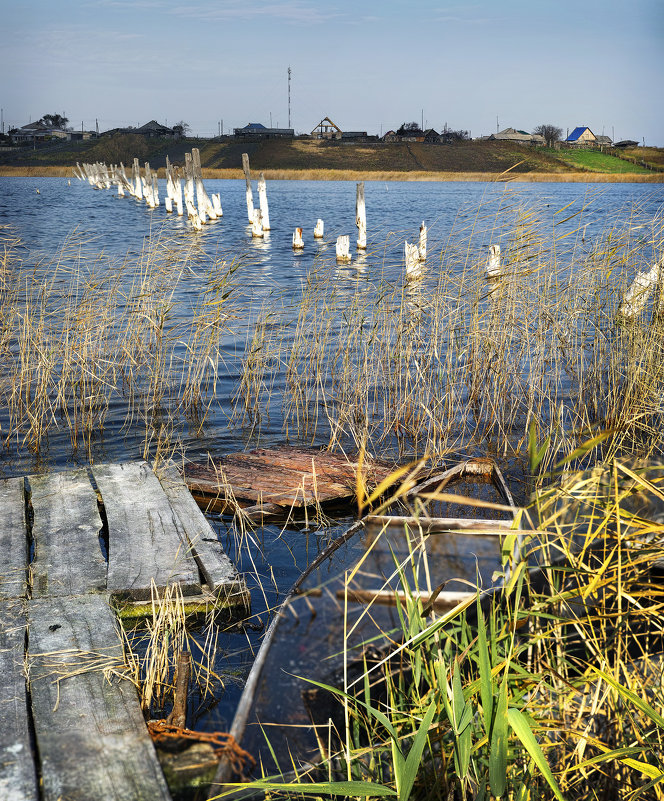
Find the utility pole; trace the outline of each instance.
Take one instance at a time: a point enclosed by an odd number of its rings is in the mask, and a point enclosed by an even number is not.
[[[499,130],[499,122],[498,115],[496,115],[496,131],[498,134]]]
[[[289,65],[288,70],[288,128],[291,129],[291,69]]]

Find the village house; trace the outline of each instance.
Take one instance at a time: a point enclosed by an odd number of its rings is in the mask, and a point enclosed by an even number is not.
[[[564,143],[570,145],[585,146],[595,144],[597,140],[597,138],[589,128],[585,126],[578,126],[568,136]]]
[[[259,123],[250,123],[242,128],[234,128],[234,137],[240,139],[260,139],[283,138],[294,138],[294,129],[290,128],[269,128]]]
[[[488,140],[509,141],[526,144],[545,145],[545,138],[538,134],[532,134],[526,131],[516,129],[509,127],[489,136]]]
[[[40,143],[55,139],[66,141],[69,137],[69,133],[63,129],[50,126],[41,121],[29,123],[17,129],[12,130],[10,133],[12,140],[15,144]]]

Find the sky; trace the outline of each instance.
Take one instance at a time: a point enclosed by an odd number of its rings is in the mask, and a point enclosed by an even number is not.
[[[558,3],[535,0],[480,0],[466,3],[435,0],[52,0],[0,0],[0,104],[5,131],[51,113],[65,114],[73,128],[89,130],[141,125],[153,118],[164,124],[188,123],[192,134],[209,137],[252,122],[288,128],[288,67],[291,71],[291,126],[299,133],[308,133],[327,115],[342,129],[381,134],[411,120],[439,130],[445,125],[481,136],[509,127],[530,131],[539,124],[555,124],[565,133],[578,126],[589,126],[594,133],[664,147],[664,0],[584,0]]]

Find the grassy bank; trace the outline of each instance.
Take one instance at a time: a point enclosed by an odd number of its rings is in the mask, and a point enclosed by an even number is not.
[[[30,150],[0,156],[0,175],[45,175],[68,176],[76,161],[130,164],[134,157],[150,162],[152,168],[164,168],[167,154],[175,165],[184,163],[184,154],[193,147],[199,147],[205,177],[240,178],[242,152],[248,153],[253,171],[264,171],[268,178],[327,180],[453,180],[484,181],[506,176],[511,180],[538,181],[599,181],[616,180],[663,181],[664,173],[655,174],[641,166],[599,153],[580,151],[567,158],[568,150],[559,151],[528,147],[505,142],[476,141],[445,145],[414,143],[346,143],[309,140],[273,140],[241,142],[187,139],[178,142],[160,140],[148,141],[136,136],[103,139],[93,142],[72,143],[69,147],[58,145],[54,149]],[[582,159],[600,156],[604,161],[596,168]],[[644,151],[640,158],[656,159],[657,151],[649,155]],[[580,158],[583,163],[575,164],[573,158]]]
[[[311,169],[267,169],[263,170],[266,180],[354,181],[430,181],[453,182],[457,181],[482,182],[501,182],[608,183],[664,183],[664,173],[653,173],[645,170],[639,173],[565,172],[494,173],[490,172],[363,171],[359,170]],[[67,166],[22,166],[0,165],[0,177],[55,177],[72,178],[74,168]],[[240,168],[202,168],[204,179],[244,179],[244,174]],[[157,173],[161,179],[165,178],[165,171],[161,167]]]

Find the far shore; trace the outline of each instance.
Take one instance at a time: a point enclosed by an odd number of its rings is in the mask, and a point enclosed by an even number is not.
[[[283,169],[266,169],[262,171],[268,180],[391,181],[430,181],[447,182],[458,181],[481,182],[563,182],[586,183],[664,183],[664,173],[645,174],[641,173],[610,173],[588,172],[562,173],[528,172],[524,173],[510,172],[497,173],[483,172],[436,172],[414,171],[363,171],[320,169],[303,170]],[[0,177],[74,177],[73,166],[22,166],[0,165]],[[203,168],[203,177],[209,179],[243,179],[244,175],[241,169],[223,169]],[[159,169],[158,173],[161,178],[165,177],[164,169]]]

